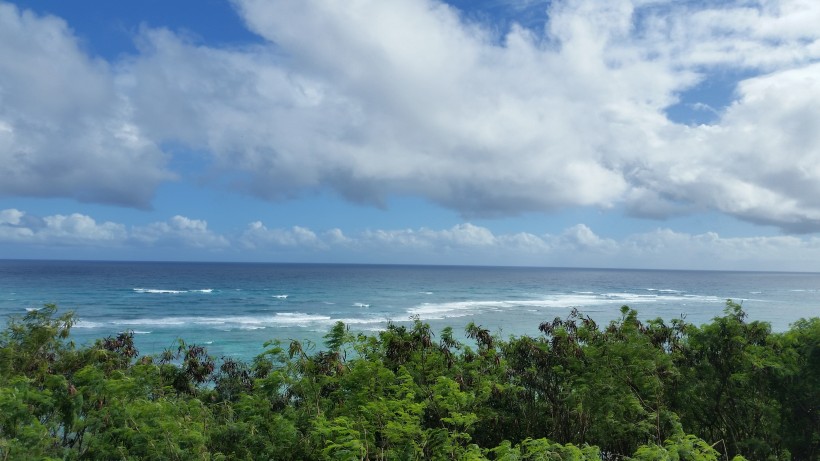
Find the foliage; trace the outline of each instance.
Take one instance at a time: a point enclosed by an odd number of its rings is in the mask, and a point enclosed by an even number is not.
[[[129,331],[78,348],[69,340],[73,314],[59,314],[53,304],[10,320],[0,336],[0,460],[33,459],[133,459],[252,460],[256,459],[447,460],[744,460],[816,460],[820,454],[820,318],[800,320],[784,333],[773,333],[767,323],[747,322],[741,306],[729,300],[724,315],[701,327],[679,321],[639,320],[637,312],[624,306],[618,319],[603,327],[579,312],[539,325],[539,336],[499,338],[481,325],[467,324],[462,344],[449,327],[436,336],[419,318],[406,325],[391,324],[377,335],[354,334],[340,322],[325,335],[325,349],[314,352],[311,344],[271,342],[251,363],[210,357],[205,348],[183,342],[156,357],[140,356]]]

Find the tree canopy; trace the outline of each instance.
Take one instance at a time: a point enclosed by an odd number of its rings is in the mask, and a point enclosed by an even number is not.
[[[339,322],[326,334],[324,344],[267,342],[252,362],[212,357],[204,347],[181,341],[158,356],[140,356],[129,331],[79,347],[71,341],[70,330],[76,318],[50,305],[10,319],[0,338],[0,460],[33,459],[340,460],[816,460],[820,454],[820,318],[799,320],[786,332],[772,332],[769,324],[747,320],[741,306],[729,300],[723,315],[700,327],[679,319],[639,321],[637,312],[624,305],[620,318],[602,327],[578,311],[539,325],[536,335],[502,338],[480,325],[467,324],[463,343],[449,327],[437,334],[417,318],[409,324],[391,324],[375,335],[356,334]]]

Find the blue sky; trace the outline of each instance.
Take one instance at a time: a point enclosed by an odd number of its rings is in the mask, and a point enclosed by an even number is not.
[[[0,258],[34,258],[528,265],[549,266],[820,271],[820,4],[791,0],[704,2],[625,0],[484,0],[217,1],[70,2],[52,1],[0,2]]]

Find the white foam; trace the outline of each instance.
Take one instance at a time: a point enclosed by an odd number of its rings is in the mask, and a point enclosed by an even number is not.
[[[118,319],[110,322],[115,325],[134,326],[171,326],[184,325],[186,322],[181,318],[168,317],[164,318],[151,318],[129,319]]]
[[[312,323],[326,323],[333,320],[330,316],[310,314],[300,313],[277,313],[271,320],[277,324],[295,324],[300,325]]]
[[[495,316],[503,316],[505,311],[526,312],[533,316],[542,311],[545,315],[554,315],[556,310],[578,308],[585,312],[608,311],[622,305],[635,305],[656,303],[677,306],[700,303],[724,303],[724,297],[698,295],[656,291],[652,292],[641,290],[637,292],[611,292],[605,293],[579,292],[533,295],[528,299],[500,299],[421,303],[406,309],[405,315],[391,310],[390,316],[404,322],[408,317],[415,316],[423,320],[439,320],[469,316],[483,313]],[[380,329],[391,320],[385,314],[369,315],[373,310],[356,308],[368,308],[370,304],[354,303],[354,309],[347,309],[337,314],[323,314],[300,312],[264,312],[256,314],[220,315],[194,315],[116,319],[93,319],[96,321],[80,321],[76,326],[80,328],[103,328],[134,329],[143,334],[155,333],[160,329],[190,329],[235,331],[240,330],[258,330],[266,328],[306,328],[321,331],[339,321],[365,329]]]
[[[127,328],[146,327],[153,328],[191,326],[198,326],[206,328],[214,328],[224,330],[237,329],[252,330],[273,327],[304,327],[312,325],[331,325],[334,321],[330,316],[293,312],[288,313],[276,313],[272,315],[256,316],[204,316],[200,317],[190,316],[151,318],[125,319],[115,319],[104,323],[100,322],[80,321],[75,325],[80,328],[99,328],[108,325]]]
[[[288,295],[286,294],[281,294],[279,295],[275,295],[271,296],[274,298],[281,299],[287,299],[288,297]]]
[[[504,301],[460,301],[458,302],[432,303],[424,303],[418,306],[408,309],[407,313],[413,316],[418,316],[422,319],[431,320],[467,316],[474,312],[487,309],[491,307],[497,307],[504,304]]]
[[[684,291],[672,289],[664,289],[648,288],[645,290],[653,292],[670,293],[684,293]]]
[[[341,318],[339,319],[333,319],[332,322],[333,323],[340,321],[347,325],[362,325],[383,323],[387,323],[389,319],[379,318]]]
[[[522,300],[499,300],[465,301],[437,303],[423,303],[408,309],[408,315],[417,316],[423,320],[437,320],[456,317],[463,317],[482,312],[495,312],[510,309],[526,308],[530,313],[545,309],[584,308],[588,309],[595,306],[616,305],[630,305],[648,303],[679,302],[684,301],[711,303],[725,301],[717,296],[684,295],[676,295],[672,293],[642,294],[623,292],[602,293],[598,294],[591,292],[573,292],[569,294],[561,294],[549,296],[540,299]]]
[[[187,292],[184,290],[157,289],[139,288],[133,288],[133,292],[134,291],[138,293],[161,294],[179,294]]]
[[[81,320],[76,322],[73,326],[75,328],[98,328],[103,326],[103,324],[101,323],[89,321]]]
[[[160,289],[146,288],[133,288],[133,292],[134,291],[138,293],[157,294],[172,294],[195,293],[211,294],[214,290],[210,288],[203,289],[185,290]]]
[[[137,330],[133,330],[133,333],[136,334],[150,334],[153,332],[151,331],[145,331]]]

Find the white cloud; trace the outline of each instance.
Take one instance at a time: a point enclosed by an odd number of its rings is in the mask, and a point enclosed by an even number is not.
[[[219,249],[231,246],[228,239],[209,230],[206,221],[193,219],[177,215],[164,222],[157,222],[144,226],[134,227],[129,234],[131,238],[143,245],[172,247],[178,245],[189,247],[209,249]]]
[[[571,251],[581,250],[611,252],[617,249],[617,243],[610,239],[606,239],[602,238],[596,234],[587,226],[583,224],[578,224],[565,230],[556,241],[559,247],[565,248]]]
[[[320,232],[304,227],[269,228],[260,221],[250,222],[242,233],[224,235],[210,230],[206,222],[177,215],[166,221],[128,228],[123,224],[97,221],[89,216],[78,213],[37,217],[16,209],[0,210],[0,245],[13,244],[17,249],[71,246],[94,250],[115,248],[124,251],[137,250],[147,258],[161,257],[172,260],[191,256],[190,249],[200,251],[195,254],[206,259],[215,252],[234,260],[277,261],[275,255],[286,255],[289,261],[312,261],[317,254],[325,260],[344,262],[510,265],[679,269],[784,270],[820,271],[820,238],[803,236],[745,237],[722,237],[714,232],[691,234],[662,228],[617,239],[601,236],[588,226],[580,223],[556,234],[496,233],[485,227],[465,223],[444,229],[375,229],[347,235],[339,227]]]
[[[206,222],[177,215],[164,222],[157,222],[142,226],[136,226],[129,229],[124,224],[107,221],[98,223],[93,217],[78,213],[64,215],[60,214],[38,217],[16,209],[0,210],[0,243],[14,243],[36,245],[43,247],[69,245],[82,246],[90,248],[109,248],[116,247],[124,249],[131,248],[194,248],[218,250],[231,246],[227,238],[209,230]]]
[[[414,250],[423,250],[435,253],[441,251],[448,252],[464,250],[473,251],[479,251],[497,246],[498,242],[496,236],[488,229],[468,223],[454,225],[451,229],[435,230],[427,228],[392,230],[366,230],[357,240],[357,245],[364,247],[375,247],[388,250],[392,248],[403,251]]]
[[[0,4],[0,196],[70,197],[81,200],[147,208],[159,182],[173,177],[164,170],[165,157],[154,142],[146,137],[130,118],[130,106],[117,90],[109,63],[89,57],[82,51],[67,24],[56,17],[41,17],[8,4]]]
[[[629,236],[620,243],[620,256],[626,258],[633,263],[633,267],[697,268],[743,270],[789,270],[818,271],[816,262],[820,256],[820,238],[787,236],[722,238],[716,233],[690,234],[673,231],[669,229],[659,229],[652,232]]]
[[[124,225],[111,222],[105,222],[99,223],[89,216],[77,213],[66,215],[54,215],[41,218],[29,215],[22,211],[15,209],[0,210],[0,242],[56,246],[69,245],[96,246],[105,247],[120,245],[125,239],[127,233]]]
[[[42,218],[45,222],[45,227],[41,232],[41,237],[47,241],[55,240],[62,241],[95,242],[121,242],[125,234],[125,228],[123,225],[110,222],[106,222],[98,224],[93,218],[77,213],[65,216],[63,215],[55,215]]]
[[[633,182],[642,186],[644,192],[633,195],[635,209],[658,210],[656,214],[675,207],[675,202],[694,208],[717,210],[751,222],[775,225],[791,232],[816,232],[820,229],[820,134],[815,128],[820,122],[820,63],[746,80],[738,86],[739,99],[728,108],[717,125],[680,128],[659,146],[659,151],[632,172]]]
[[[310,2],[243,4],[252,28],[277,44],[236,53],[190,46],[168,33],[149,32],[150,55],[134,64],[134,101],[161,134],[170,127],[204,141],[219,165],[242,170],[246,188],[263,197],[283,197],[302,189],[330,186],[352,200],[378,203],[394,192],[420,195],[468,214],[492,215],[575,204],[609,206],[627,186],[619,172],[602,162],[600,148],[610,141],[600,135],[614,113],[601,111],[607,97],[616,97],[632,107],[628,88],[601,88],[597,71],[576,64],[573,57],[585,47],[560,55],[540,48],[539,39],[524,29],[514,29],[501,47],[483,29],[460,22],[457,11],[434,2],[404,1],[344,4]],[[649,79],[633,84],[614,74],[608,80],[641,92],[639,105],[666,93],[647,94],[647,90],[678,85],[673,79]],[[643,64],[639,73],[643,76],[654,70],[655,64]],[[604,50],[592,50],[591,62],[599,59]],[[168,103],[168,109],[158,109],[157,101]],[[567,69],[583,75],[566,77]],[[154,84],[160,78],[171,83]]]
[[[221,49],[197,45],[167,30],[145,29],[139,38],[140,54],[110,64],[84,55],[64,22],[0,6],[0,194],[59,196],[145,207],[158,183],[169,178],[158,145],[176,141],[204,152],[214,169],[215,181],[267,199],[289,198],[327,187],[354,201],[381,205],[389,195],[420,196],[469,216],[496,216],[577,206],[611,207],[622,205],[635,215],[655,218],[713,209],[750,222],[777,226],[791,233],[820,231],[820,105],[820,3],[795,0],[704,2],[566,0],[551,2],[542,28],[514,26],[502,35],[484,24],[468,22],[457,9],[435,0],[353,0],[346,2],[236,0],[236,5],[248,27],[266,40],[265,44]],[[712,125],[686,126],[670,122],[664,110],[679,102],[682,93],[715,75],[748,75],[737,85],[735,102],[719,111]],[[428,248],[433,240],[455,247],[490,248],[500,239],[468,227],[446,231],[373,231],[369,239]],[[249,229],[244,245],[317,243],[324,237],[264,228]],[[576,230],[572,238],[600,248],[612,246]],[[143,230],[141,235],[181,233],[170,224],[168,229]],[[519,245],[533,238],[517,236]]]
[[[25,213],[19,210],[15,209],[6,209],[0,211],[0,225],[13,225],[15,226],[20,224],[21,220]]]
[[[646,20],[646,44],[658,52],[664,53],[684,65],[695,66],[716,66],[772,70],[807,63],[820,58],[820,36],[816,26],[820,21],[820,6],[816,2],[801,0],[761,0],[695,4],[687,2],[670,2],[652,6]]]
[[[181,139],[206,149],[240,188],[265,198],[287,198],[306,190],[330,187],[352,200],[380,204],[390,194],[419,195],[468,215],[491,216],[577,205],[608,207],[624,202],[635,214],[654,218],[712,208],[752,222],[776,225],[789,230],[820,230],[820,207],[804,190],[787,184],[820,184],[820,173],[809,167],[820,148],[813,130],[789,130],[787,124],[817,125],[818,71],[814,46],[820,35],[803,16],[816,17],[819,8],[808,3],[770,2],[757,7],[628,2],[568,1],[552,3],[545,34],[515,26],[500,40],[490,29],[464,21],[456,9],[432,0],[402,0],[388,3],[369,0],[340,3],[243,0],[236,2],[249,27],[270,43],[241,50],[221,50],[191,45],[168,31],[146,31],[144,54],[131,64],[129,91],[142,124],[153,137]],[[712,71],[733,70],[771,73],[739,85],[737,102],[721,114],[714,126],[687,127],[669,122],[663,110],[678,101],[680,92],[702,81]]]
[[[289,229],[268,229],[260,220],[249,224],[247,228],[240,238],[240,242],[247,248],[254,249],[267,249],[281,247],[298,247],[316,249],[328,247],[312,230],[298,226],[294,226]],[[339,237],[343,237],[340,230],[336,229],[337,232],[332,232],[331,237],[336,236],[337,238],[330,240],[333,242],[341,242]]]

